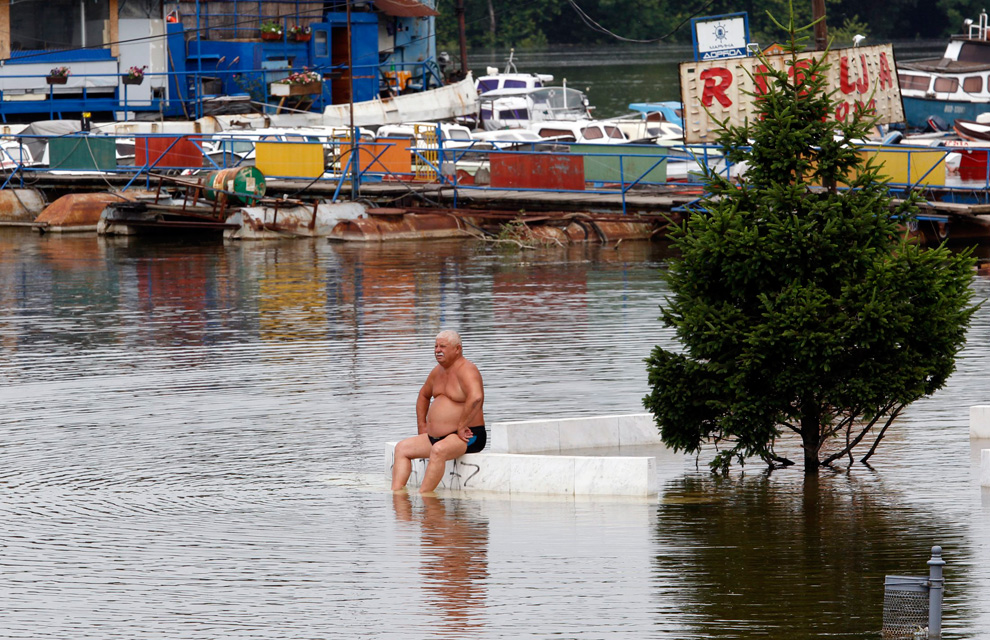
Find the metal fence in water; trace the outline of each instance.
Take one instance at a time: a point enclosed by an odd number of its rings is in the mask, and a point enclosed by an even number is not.
[[[884,640],[938,640],[941,636],[942,600],[944,588],[944,582],[942,570],[945,563],[941,556],[941,548],[937,546],[932,548],[932,555],[928,563],[930,572],[928,577],[902,576],[890,575],[885,578],[883,617],[881,635]]]

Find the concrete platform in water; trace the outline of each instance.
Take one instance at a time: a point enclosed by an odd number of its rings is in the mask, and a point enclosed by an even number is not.
[[[448,462],[439,488],[463,491],[482,491],[517,494],[551,494],[571,496],[625,496],[648,497],[657,495],[657,457],[637,447],[664,448],[651,414],[635,414],[493,423],[489,428],[489,446],[481,453],[469,454]],[[385,481],[391,480],[395,443],[385,443]],[[421,482],[427,462],[421,459],[414,462],[409,484],[415,486]],[[607,449],[614,455],[604,455],[591,449]]]

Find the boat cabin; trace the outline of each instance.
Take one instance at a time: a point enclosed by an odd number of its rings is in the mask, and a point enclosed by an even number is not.
[[[978,114],[990,109],[990,30],[986,12],[982,13],[977,24],[967,21],[968,34],[952,36],[942,57],[897,63],[897,74],[908,127],[923,128],[932,116],[942,118],[951,126],[955,120],[975,120]]]
[[[480,77],[476,81],[476,88],[480,96],[493,91],[510,90],[525,90],[541,88],[553,81],[554,76],[547,74],[513,73],[498,73],[496,68],[488,67],[488,74]]]
[[[529,128],[532,124],[552,120],[575,120],[590,119],[591,108],[587,98],[583,92],[563,87],[544,87],[537,89],[503,90],[490,92],[479,97],[479,108],[480,128],[488,131],[509,128]]]
[[[533,126],[532,130],[543,139],[559,142],[570,142],[588,144],[622,144],[629,141],[620,128],[609,122],[588,120],[589,121],[545,121]]]

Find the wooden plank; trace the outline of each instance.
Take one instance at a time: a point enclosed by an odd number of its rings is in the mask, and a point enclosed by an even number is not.
[[[119,9],[118,0],[109,0],[109,35],[111,55],[115,57],[119,57]]]

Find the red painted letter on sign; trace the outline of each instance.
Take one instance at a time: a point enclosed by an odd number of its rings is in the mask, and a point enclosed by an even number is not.
[[[722,68],[712,68],[701,71],[700,78],[704,81],[703,94],[701,100],[702,104],[707,107],[711,107],[713,103],[713,99],[717,99],[719,103],[723,108],[727,108],[731,106],[733,101],[724,93],[732,82],[732,75],[729,70]]]

